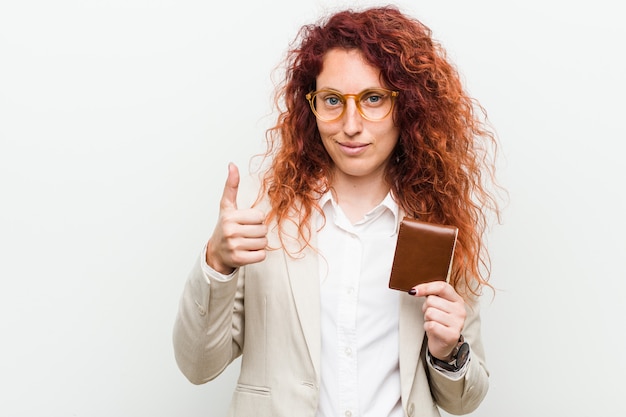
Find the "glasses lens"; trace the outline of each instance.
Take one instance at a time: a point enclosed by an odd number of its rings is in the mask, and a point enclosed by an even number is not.
[[[338,92],[331,90],[322,90],[314,92],[307,96],[313,111],[318,118],[324,121],[333,121],[338,119],[344,114],[347,98],[353,98],[361,115],[365,118],[372,121],[378,121],[383,119],[388,116],[393,107],[395,97],[398,93],[383,89],[369,89],[363,91],[357,95],[348,94],[344,95]]]
[[[345,99],[341,94],[331,91],[321,90],[312,94],[311,105],[316,116],[322,120],[335,120],[343,115]]]
[[[362,115],[367,119],[375,121],[384,119],[391,111],[393,104],[394,97],[391,91],[379,89],[365,90],[357,97],[360,110]]]

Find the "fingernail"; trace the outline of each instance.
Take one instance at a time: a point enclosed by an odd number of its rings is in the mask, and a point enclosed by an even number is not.
[[[408,293],[410,295],[416,295],[417,291],[416,293],[416,290],[413,288],[409,290]]]

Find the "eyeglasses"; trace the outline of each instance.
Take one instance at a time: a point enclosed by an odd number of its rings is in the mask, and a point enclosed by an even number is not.
[[[318,119],[322,121],[329,122],[335,121],[341,118],[345,112],[347,99],[352,98],[354,99],[357,109],[364,118],[371,121],[380,121],[387,117],[392,111],[396,97],[398,96],[399,92],[381,88],[374,88],[372,89],[367,89],[357,94],[343,94],[335,90],[329,89],[324,89],[317,91],[312,91],[305,96],[308,101],[313,112]]]

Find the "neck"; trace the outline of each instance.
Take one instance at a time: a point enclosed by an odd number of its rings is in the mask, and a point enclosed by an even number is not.
[[[342,209],[352,223],[355,223],[363,218],[363,216],[375,207],[385,198],[388,193],[390,188],[382,178],[363,180],[355,178],[343,177],[334,179],[332,187],[333,195],[337,203]]]

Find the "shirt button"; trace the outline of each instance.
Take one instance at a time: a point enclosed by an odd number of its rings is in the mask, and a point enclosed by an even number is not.
[[[347,289],[347,293],[350,295],[354,293],[354,287],[350,287]]]
[[[345,352],[346,356],[350,357],[352,355],[352,351],[350,347],[346,347],[348,348],[345,348]]]
[[[352,415],[352,414],[350,410],[346,410],[348,411],[344,411],[346,412],[344,413],[346,417],[351,417]]]

